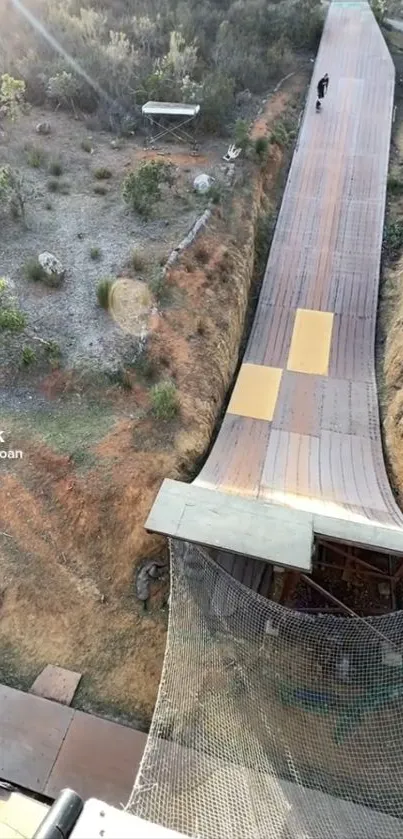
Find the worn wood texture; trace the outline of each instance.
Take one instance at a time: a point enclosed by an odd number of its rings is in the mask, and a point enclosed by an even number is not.
[[[271,421],[252,419],[241,393],[235,403],[242,406],[243,416],[227,415],[211,453],[195,485],[277,503],[352,522],[362,521],[402,528],[403,518],[395,503],[384,467],[374,367],[374,342],[394,89],[394,67],[381,33],[367,3],[331,3],[307,101],[306,109],[278,220],[254,323],[243,362],[283,370]],[[296,310],[329,313],[324,335],[310,336]],[[320,113],[315,112],[317,80],[327,71],[331,82]],[[313,316],[310,322],[320,330],[320,316]],[[316,338],[320,345],[316,361]],[[318,376],[318,365],[325,373]]]

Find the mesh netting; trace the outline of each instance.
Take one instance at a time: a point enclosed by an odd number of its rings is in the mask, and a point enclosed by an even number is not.
[[[263,598],[233,579],[201,549],[184,543],[171,544],[171,597],[167,648],[159,696],[142,765],[128,806],[132,813],[193,837],[244,839],[254,837],[286,839],[390,839],[403,835],[403,612],[372,619],[346,619],[325,615],[313,617],[299,614]]]

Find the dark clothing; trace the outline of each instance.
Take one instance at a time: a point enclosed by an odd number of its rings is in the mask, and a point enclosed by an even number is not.
[[[317,94],[319,99],[323,99],[325,95],[327,92],[329,82],[329,78],[327,74],[319,80],[317,87]]]

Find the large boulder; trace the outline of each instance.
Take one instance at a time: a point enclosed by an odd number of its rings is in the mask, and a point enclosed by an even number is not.
[[[56,286],[60,284],[64,278],[65,274],[65,270],[62,264],[58,258],[49,252],[44,252],[38,255],[38,261],[42,268],[47,279],[48,284]]]
[[[43,122],[39,122],[36,126],[36,131],[38,134],[45,135],[49,135],[51,132],[51,126],[49,122],[45,121]]]
[[[193,186],[197,192],[202,194],[208,192],[214,182],[214,178],[204,173],[199,175],[194,179]]]

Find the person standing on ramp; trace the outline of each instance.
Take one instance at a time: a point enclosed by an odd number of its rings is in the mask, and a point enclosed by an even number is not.
[[[316,111],[320,110],[323,99],[327,91],[329,83],[329,77],[327,73],[319,80],[317,87],[317,92]]]

